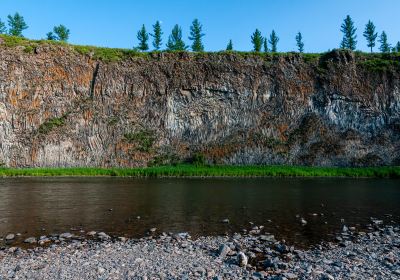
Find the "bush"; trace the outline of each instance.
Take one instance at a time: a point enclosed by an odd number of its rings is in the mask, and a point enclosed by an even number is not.
[[[374,72],[384,72],[393,69],[400,69],[400,62],[396,61],[379,58],[374,58],[361,62],[361,66],[365,67],[368,70]]]
[[[40,126],[38,130],[40,134],[46,134],[53,130],[54,128],[59,127],[65,125],[65,120],[66,122],[67,115],[65,115],[59,118],[53,118],[49,120],[48,120],[42,124]]]
[[[206,165],[206,159],[204,155],[205,154],[200,153],[197,153],[193,154],[193,155],[191,159],[191,164],[195,165],[196,166],[202,166]]]
[[[136,149],[142,152],[150,152],[153,146],[156,139],[155,133],[152,131],[143,129],[139,131],[134,133],[128,133],[124,134],[124,137],[126,141],[130,143],[134,143],[139,147]]]

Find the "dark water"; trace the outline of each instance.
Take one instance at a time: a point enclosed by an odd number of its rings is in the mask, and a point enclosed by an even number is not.
[[[141,237],[151,228],[156,227],[159,231],[174,232],[188,231],[193,236],[231,233],[249,227],[249,222],[265,226],[267,231],[298,245],[309,245],[327,238],[342,227],[341,218],[349,226],[366,225],[372,217],[382,219],[389,223],[400,221],[400,180],[378,179],[285,179],[281,178],[243,179],[171,179],[93,178],[9,178],[0,180],[0,237],[8,233],[22,233],[20,240],[25,237],[70,231],[72,227],[87,230],[103,231],[120,236]],[[302,215],[309,223],[304,226],[300,225],[295,215]],[[229,225],[220,222],[226,218],[230,220]],[[315,216],[311,213],[324,214]]]

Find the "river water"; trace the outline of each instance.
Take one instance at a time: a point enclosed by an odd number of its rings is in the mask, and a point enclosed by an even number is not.
[[[141,237],[151,228],[155,227],[160,232],[189,232],[192,236],[213,235],[237,232],[250,227],[250,222],[265,226],[266,231],[297,245],[308,245],[332,238],[332,234],[341,229],[342,225],[362,227],[369,223],[371,217],[383,220],[387,223],[400,223],[400,180],[384,179],[304,178],[215,178],[211,179],[189,178],[142,179],[132,178],[98,178],[0,178],[0,237],[10,233],[21,233],[19,241],[27,237],[66,232],[76,229],[100,231],[119,236]],[[302,225],[299,221],[299,216],[304,217],[308,224]],[[229,219],[229,223],[222,223],[223,219]]]

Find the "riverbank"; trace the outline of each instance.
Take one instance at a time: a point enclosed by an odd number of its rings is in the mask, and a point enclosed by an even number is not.
[[[45,248],[39,247],[33,249],[23,250],[13,247],[0,251],[0,278],[37,279],[272,279],[317,279],[321,280],[342,279],[400,279],[400,228],[396,226],[382,226],[380,220],[373,220],[366,232],[356,231],[355,228],[343,226],[342,232],[337,234],[335,242],[324,243],[307,250],[300,250],[275,239],[273,235],[264,232],[262,226],[254,227],[249,231],[231,236],[203,237],[193,240],[187,233],[175,234],[164,233],[157,237],[149,236],[137,240],[121,238],[117,241],[102,233],[91,233],[101,241],[80,240],[66,234],[56,237],[63,239],[62,243]]]
[[[175,166],[163,166],[139,168],[0,168],[0,176],[6,177],[41,176],[107,176],[130,177],[354,177],[377,178],[400,178],[400,167],[376,167],[354,168],[328,167],[312,167],[290,166],[205,166],[183,165]]]

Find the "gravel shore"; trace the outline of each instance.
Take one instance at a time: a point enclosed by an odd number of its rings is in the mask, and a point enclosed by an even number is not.
[[[337,235],[335,242],[327,242],[304,251],[288,245],[283,241],[277,241],[273,235],[263,232],[263,226],[255,227],[244,234],[220,237],[202,237],[192,240],[188,233],[174,234],[163,234],[159,236],[150,236],[139,239],[110,238],[107,234],[90,232],[99,240],[82,240],[67,233],[58,236],[42,237],[51,246],[22,249],[14,247],[3,248],[0,252],[0,279],[177,279],[316,279],[320,280],[343,279],[400,279],[400,228],[395,226],[382,226],[379,221],[374,221],[367,232],[357,231],[353,228],[344,226],[342,232]],[[53,240],[58,240],[58,244],[54,244]]]

